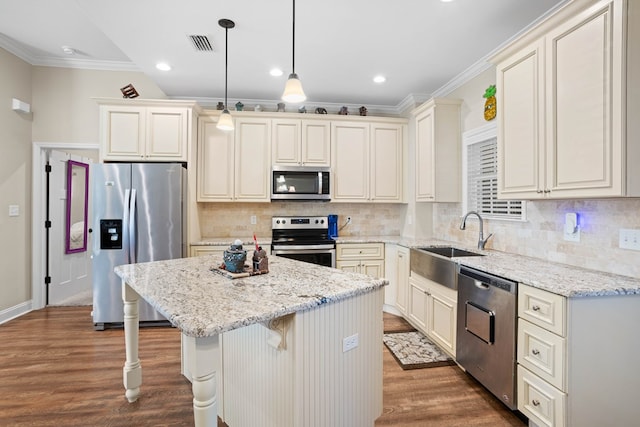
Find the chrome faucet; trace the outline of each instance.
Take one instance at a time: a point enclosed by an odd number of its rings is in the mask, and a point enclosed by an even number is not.
[[[475,211],[470,211],[466,213],[462,220],[460,227],[461,230],[465,230],[467,217],[470,215],[474,215],[478,217],[479,221],[479,236],[477,245],[478,249],[484,249],[485,245],[488,240],[493,234],[489,234],[486,239],[483,239],[483,220],[479,213]]]

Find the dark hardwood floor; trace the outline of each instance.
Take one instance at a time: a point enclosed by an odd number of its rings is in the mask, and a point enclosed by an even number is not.
[[[122,384],[122,368],[124,360],[124,339],[122,330],[93,331],[89,306],[77,307],[51,307],[35,311],[0,326],[0,426],[193,426],[191,385],[180,374],[180,333],[172,328],[143,328],[140,332],[140,356],[143,363],[143,389],[141,398],[132,405],[126,401]],[[455,366],[403,371],[382,343],[384,354],[384,412],[375,426],[524,426],[519,419],[477,383]],[[410,328],[403,319],[385,314],[385,329],[400,331]]]

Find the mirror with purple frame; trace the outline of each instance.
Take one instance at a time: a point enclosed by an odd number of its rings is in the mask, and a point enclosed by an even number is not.
[[[88,190],[89,168],[88,164],[71,160],[67,161],[67,188],[66,211],[66,241],[65,254],[87,251],[87,226],[88,204]]]

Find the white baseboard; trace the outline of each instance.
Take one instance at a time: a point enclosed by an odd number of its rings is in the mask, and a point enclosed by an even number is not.
[[[403,315],[398,309],[391,305],[385,304],[383,306],[383,311],[397,316],[403,316]]]
[[[32,311],[32,301],[30,300],[25,302],[24,302],[15,306],[7,308],[7,309],[0,311],[0,324],[5,323],[13,319],[23,315],[31,311]]]

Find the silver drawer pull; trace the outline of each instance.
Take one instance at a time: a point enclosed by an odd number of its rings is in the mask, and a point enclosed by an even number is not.
[[[538,311],[540,310],[540,306],[536,305],[534,305],[533,307],[532,305],[532,310],[534,311]]]
[[[540,354],[540,351],[536,349],[532,349],[532,351],[531,351],[533,355],[537,355],[536,356]]]
[[[537,407],[538,405],[539,407],[540,403],[537,399],[533,399],[535,400],[532,400],[532,404]]]

